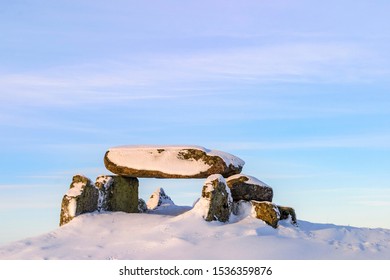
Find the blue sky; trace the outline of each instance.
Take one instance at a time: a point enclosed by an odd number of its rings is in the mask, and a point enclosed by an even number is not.
[[[94,180],[99,174],[108,174],[103,165],[103,155],[109,147],[127,144],[194,144],[233,153],[246,161],[243,173],[257,177],[274,188],[276,203],[294,207],[300,219],[318,222],[390,228],[390,93],[390,26],[388,1],[255,1],[124,1],[3,1],[0,10],[0,142],[3,158],[0,170],[0,243],[45,232],[57,228],[61,200],[74,174],[82,173]],[[141,179],[140,196],[146,200],[156,187],[163,187],[177,204],[190,205],[200,194],[203,180],[149,180]]]

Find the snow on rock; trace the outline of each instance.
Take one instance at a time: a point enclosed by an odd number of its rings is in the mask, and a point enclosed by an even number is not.
[[[99,190],[98,205],[98,209],[99,211],[103,211],[107,209],[107,198],[109,189],[112,185],[113,180],[112,176],[102,175],[100,176],[98,176],[96,180],[95,185]]]
[[[297,222],[296,214],[294,209],[290,207],[283,206],[279,206],[279,204],[277,207],[279,211],[280,215],[280,220],[290,220],[291,224],[296,225],[298,225]]]
[[[265,183],[254,177],[242,174],[236,174],[227,178],[226,181],[232,193],[233,201],[237,201],[244,200],[249,201],[253,200],[260,201],[267,201],[272,202],[273,196],[273,189]]]
[[[147,212],[148,209],[145,201],[141,198],[139,198],[138,201],[138,211],[139,213],[143,213]]]
[[[126,260],[174,260],[181,259],[194,260],[198,259],[209,260],[215,259],[224,260],[230,259],[267,260],[274,260],[278,259],[287,260],[299,259],[304,260],[324,259],[328,260],[353,259],[375,260],[374,259],[390,260],[390,229],[374,229],[313,223],[299,220],[300,227],[295,227],[287,221],[280,221],[277,229],[273,229],[261,221],[250,216],[245,215],[240,219],[228,223],[212,222],[205,222],[197,212],[192,210],[174,216],[163,213],[172,213],[171,208],[180,208],[172,205],[159,214],[146,214],[115,212],[89,213],[78,216],[64,226],[49,233],[0,246],[0,259],[6,260],[51,259],[74,260],[88,259],[97,260],[111,259]]]
[[[72,182],[70,188],[64,196],[62,200],[61,206],[60,221],[60,226],[61,226],[69,222],[75,217],[79,215],[84,213],[96,211],[98,208],[98,191],[96,187],[92,184],[90,179],[82,175],[76,175],[72,177]]]
[[[171,198],[167,195],[166,194],[163,188],[157,188],[151,195],[149,199],[146,203],[147,207],[147,209],[151,210],[155,210],[157,208],[161,206],[170,205],[175,205]]]
[[[123,146],[111,148],[107,151],[104,158],[104,162],[107,169],[116,174],[125,176],[155,178],[205,178],[213,174],[221,174],[225,177],[240,173],[245,162],[237,157],[225,152],[211,150],[198,146]]]
[[[225,222],[229,221],[232,211],[232,199],[230,191],[226,184],[226,182],[222,175],[218,174],[213,174],[208,177],[205,182],[202,190],[202,194],[200,200],[196,203],[194,207],[198,213],[200,213],[206,221],[210,221],[217,220],[215,221]]]
[[[236,217],[236,219],[241,219],[252,215],[252,206],[251,202],[242,200],[241,200],[237,202],[233,202],[232,207],[232,212]]]

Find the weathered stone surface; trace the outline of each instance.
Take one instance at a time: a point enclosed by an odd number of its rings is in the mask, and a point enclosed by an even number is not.
[[[138,203],[138,211],[139,213],[143,213],[147,212],[148,209],[145,201],[141,198],[139,198]]]
[[[233,201],[237,201],[244,200],[249,201],[253,200],[258,201],[267,201],[272,202],[273,196],[273,190],[271,187],[254,177],[242,174],[237,174],[227,178],[226,182],[231,191]]]
[[[113,180],[113,176],[106,175],[102,175],[97,177],[95,184],[99,191],[98,204],[98,211],[106,211],[107,209],[107,203],[108,189],[112,186]]]
[[[230,154],[219,151],[214,151],[198,146],[124,146],[109,149],[106,153],[104,158],[104,162],[107,169],[116,174],[124,176],[151,178],[206,178],[213,174],[220,174],[225,177],[240,173],[245,163],[244,161]]]
[[[277,228],[279,219],[280,219],[280,215],[278,207],[274,204],[270,202],[264,201],[261,202],[252,200],[251,202],[252,204],[252,215],[257,218],[262,220],[266,223],[274,228]]]
[[[72,182],[68,191],[64,196],[62,200],[60,218],[60,226],[61,226],[67,223],[77,216],[84,213],[97,211],[98,207],[98,190],[92,183],[90,179],[84,176],[80,175],[75,175],[72,180]]]
[[[225,179],[219,174],[214,174],[207,178],[202,190],[202,195],[198,203],[204,208],[204,212],[203,216],[206,221],[210,221],[217,220],[215,221],[225,222],[229,221],[230,216],[232,212],[232,204],[233,202],[231,196],[230,191],[226,184]]]
[[[291,218],[291,222],[293,225],[297,225],[297,221],[296,214],[294,209],[290,207],[281,206],[277,206],[280,213],[280,220],[285,220]]]
[[[149,199],[146,203],[147,207],[148,208],[146,209],[153,210],[162,205],[175,205],[171,198],[167,195],[166,194],[163,188],[157,188],[152,194]]]
[[[121,211],[129,213],[138,213],[138,189],[139,183],[137,178],[130,177],[116,176],[99,176],[96,181],[95,185],[99,190],[99,202],[98,206],[99,210],[108,211]]]

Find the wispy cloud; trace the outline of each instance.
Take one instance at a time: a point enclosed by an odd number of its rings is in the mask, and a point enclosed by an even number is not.
[[[379,200],[368,200],[354,201],[351,203],[356,204],[363,206],[376,207],[385,207],[390,206],[390,201],[388,200],[384,200],[380,198],[377,199]]]
[[[390,135],[386,134],[378,134],[376,135],[361,135],[347,136],[343,135],[330,137],[317,138],[292,139],[287,141],[283,140],[279,141],[277,140],[270,142],[271,141],[262,142],[260,141],[252,142],[218,143],[219,147],[228,150],[265,150],[276,149],[280,150],[287,149],[305,149],[328,148],[379,148],[390,149]]]
[[[353,195],[348,199],[349,203],[358,205],[362,206],[375,207],[383,207],[390,206],[390,185],[388,184],[387,183],[387,187],[380,188],[374,187],[368,189],[358,188],[355,190]]]
[[[27,199],[25,200],[18,200],[10,202],[2,202],[0,205],[0,210],[4,210],[23,209],[49,209],[58,208],[58,201],[57,203],[48,201],[31,201],[31,199]]]
[[[61,186],[50,184],[0,184],[0,190],[19,190],[30,189],[28,190],[35,189],[42,189],[59,187]]]
[[[249,48],[224,49],[194,53],[145,55],[143,59],[123,58],[117,61],[100,61],[95,64],[67,66],[27,73],[8,73],[0,75],[0,82],[1,90],[0,101],[5,102],[33,104],[37,105],[54,104],[69,104],[113,102],[120,102],[124,100],[132,100],[178,98],[188,95],[206,94],[201,92],[194,92],[176,91],[181,88],[196,89],[209,88],[211,83],[215,87],[221,87],[227,89],[236,84],[250,84],[280,82],[317,83],[340,82],[359,82],[372,76],[370,70],[360,66],[369,62],[369,56],[366,51],[356,46],[348,44],[332,43],[324,44],[302,43],[300,44],[270,45],[261,47]]]

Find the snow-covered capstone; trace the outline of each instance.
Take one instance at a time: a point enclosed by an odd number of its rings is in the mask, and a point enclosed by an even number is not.
[[[147,209],[152,210],[153,210],[160,206],[165,205],[175,205],[171,198],[167,195],[166,194],[163,188],[157,188],[151,195],[149,199],[146,203],[147,207]]]
[[[99,194],[98,207],[99,211],[121,211],[129,213],[138,213],[138,190],[139,182],[137,178],[130,177],[116,176],[112,176],[102,175],[97,178],[95,185],[99,190]]]
[[[72,181],[70,188],[64,196],[62,200],[60,218],[60,226],[61,226],[69,222],[75,217],[79,215],[84,213],[96,211],[98,208],[98,190],[92,183],[90,179],[84,176],[80,175],[74,175]]]
[[[210,221],[217,220],[215,221],[225,222],[229,221],[230,216],[232,212],[232,203],[233,203],[230,191],[226,184],[226,182],[222,175],[218,174],[214,174],[209,176],[206,180],[203,187],[201,197],[194,207],[197,212],[201,212],[203,217],[206,221]]]
[[[199,146],[123,146],[111,148],[107,151],[104,158],[104,162],[107,169],[115,174],[125,176],[151,178],[206,178],[213,174],[220,174],[225,177],[240,173],[245,162],[239,158],[228,153],[214,150],[210,150]]]
[[[238,201],[242,200],[249,201],[253,200],[258,201],[267,201],[272,202],[273,196],[273,189],[265,183],[254,177],[242,174],[237,174],[231,176],[226,179],[226,182],[231,191],[233,201]]]

